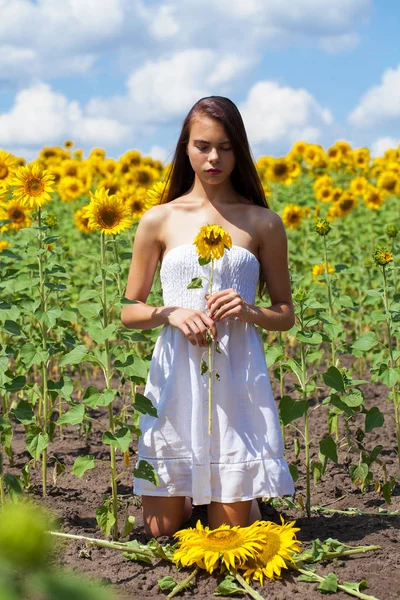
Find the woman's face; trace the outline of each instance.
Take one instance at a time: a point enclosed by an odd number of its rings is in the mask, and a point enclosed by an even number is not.
[[[225,129],[219,121],[203,116],[197,116],[193,122],[191,128],[189,141],[186,150],[192,167],[199,178],[208,183],[212,184],[220,183],[229,177],[235,166],[235,159],[230,140],[226,133]],[[214,169],[221,171],[218,173],[212,173],[207,171]]]

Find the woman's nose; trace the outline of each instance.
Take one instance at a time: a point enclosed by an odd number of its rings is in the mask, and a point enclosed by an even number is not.
[[[209,156],[209,161],[218,160],[219,158],[219,156],[216,148],[213,148],[210,153]]]

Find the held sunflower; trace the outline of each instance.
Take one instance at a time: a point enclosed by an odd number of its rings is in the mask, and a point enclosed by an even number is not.
[[[238,567],[244,571],[244,578],[249,582],[251,578],[259,581],[262,586],[264,581],[264,576],[272,580],[280,577],[282,568],[288,568],[287,562],[294,562],[293,554],[300,552],[299,544],[302,543],[296,537],[296,532],[301,529],[294,527],[296,521],[285,523],[281,515],[282,526],[266,521],[262,521],[258,522],[258,529],[260,538],[265,540],[262,544],[262,549],[256,556],[248,559],[244,565]]]
[[[223,524],[219,528],[210,530],[208,526],[203,527],[199,519],[195,528],[188,528],[177,532],[173,535],[179,540],[179,546],[174,555],[174,561],[178,562],[183,566],[187,567],[195,564],[211,573],[220,565],[222,568],[235,569],[251,557],[261,552],[263,545],[268,541],[266,536],[255,523],[248,527],[230,526]]]
[[[229,250],[232,246],[232,242],[230,234],[221,227],[215,224],[202,226],[199,232],[195,238],[193,244],[196,245],[197,252],[201,258],[207,261],[214,259],[218,259],[222,257],[225,249]]]
[[[32,209],[36,209],[51,201],[51,194],[54,190],[54,177],[48,170],[42,170],[38,164],[31,166],[22,166],[17,169],[11,182],[11,185],[15,186],[13,192],[13,198],[17,201],[21,203],[26,207]]]
[[[131,226],[132,222],[130,210],[117,195],[109,195],[105,188],[99,188],[95,193],[91,193],[91,200],[90,204],[86,206],[84,216],[88,218],[88,228],[93,230],[95,229],[100,230],[108,235],[117,234]]]

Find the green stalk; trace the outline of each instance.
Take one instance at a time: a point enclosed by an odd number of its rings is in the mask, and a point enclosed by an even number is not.
[[[0,477],[0,504],[2,507],[5,503],[5,495],[3,485],[3,479],[4,478]]]
[[[113,539],[118,540],[118,511],[117,488],[116,457],[116,451],[114,446],[110,445],[111,479],[113,513],[115,521],[113,528]],[[102,285],[103,324],[104,329],[108,326],[108,312],[107,301],[106,278],[106,274],[105,270],[106,262],[105,235],[103,231],[101,233],[101,263]],[[106,358],[104,371],[106,382],[106,388],[111,390],[111,371],[110,348],[108,338],[105,341],[105,352]],[[112,434],[115,430],[115,425],[113,415],[113,403],[111,402],[108,407],[109,419],[109,426]]]
[[[212,400],[213,366],[213,346],[211,341],[208,347],[208,409],[209,407],[208,416],[208,427],[209,435],[213,434],[212,433]],[[209,294],[212,295],[213,280],[214,270],[214,258],[212,258],[211,265],[210,288]]]
[[[92,546],[106,548],[128,553],[131,551],[137,556],[154,558],[154,553],[151,551],[147,551],[140,549],[135,548],[133,549],[129,547],[126,543],[121,543],[104,540],[77,535],[50,531],[46,533],[48,533],[53,536],[74,540],[80,541],[82,540],[86,542],[88,546]]]
[[[199,571],[199,567],[197,565],[195,568],[187,578],[177,584],[173,589],[170,594],[168,594],[167,598],[172,598],[178,594],[178,593],[186,588],[196,576]]]
[[[232,574],[250,596],[256,600],[264,600],[245,580],[238,572],[232,570]]]
[[[43,317],[46,311],[46,302],[45,285],[43,269],[43,256],[40,252],[38,257],[39,279],[39,289],[42,315],[42,319],[40,323],[40,328],[42,339],[42,348],[46,353],[47,347],[47,334],[46,327],[43,321]],[[43,434],[47,434],[47,428],[48,424],[47,420],[48,404],[47,373],[47,361],[44,361],[41,366],[42,374],[42,396],[41,400],[42,416],[42,430]],[[47,494],[47,447],[42,452],[42,495],[44,498]],[[38,242],[39,252],[42,248],[41,219],[41,207],[38,207]]]
[[[118,251],[118,240],[117,236],[113,233],[114,242],[113,246],[114,248],[115,262],[120,266],[119,256]],[[122,298],[123,294],[121,280],[121,274],[117,272],[117,284],[119,296],[119,298]]]
[[[329,275],[328,270],[328,258],[327,247],[326,236],[323,236],[324,250],[324,265],[325,279],[327,287],[327,293],[330,317],[333,318],[333,304],[332,299],[331,284]],[[335,343],[333,339],[331,343],[332,361],[332,365],[335,365]]]
[[[309,448],[310,444],[309,439],[309,413],[308,407],[304,415],[304,429],[305,451],[306,475],[306,514],[309,519],[311,516],[311,509],[310,511],[311,501],[310,476],[310,457]],[[301,358],[302,380],[302,399],[308,402],[306,389],[307,373],[305,350],[303,342],[300,342]],[[303,306],[301,303],[301,311],[300,316],[301,328],[303,331]]]
[[[337,586],[339,590],[343,591],[360,599],[361,600],[378,600],[376,597],[361,593],[348,587],[344,585],[338,584]],[[299,567],[295,564],[290,564],[291,567],[301,573],[309,577],[313,577],[317,582],[323,582],[325,578],[318,575],[314,572],[307,569],[303,569]]]
[[[389,306],[387,287],[387,280],[385,266],[383,264],[382,269],[384,284],[384,292],[383,296],[384,302],[386,320],[388,339],[388,346],[390,361],[390,367],[392,370],[395,366],[395,363],[393,355],[392,342],[392,336],[390,319]],[[393,399],[395,415],[395,420],[397,440],[397,445],[398,463],[400,468],[400,431],[399,408],[399,402],[398,385],[397,383],[392,387],[393,395]]]

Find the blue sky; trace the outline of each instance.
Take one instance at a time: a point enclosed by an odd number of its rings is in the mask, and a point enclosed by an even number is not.
[[[400,45],[398,31],[400,5],[392,0],[249,0],[69,0],[0,0],[0,147],[32,160],[42,146],[61,144],[69,138],[87,153],[95,146],[105,147],[108,155],[116,158],[132,147],[163,161],[171,158],[183,119],[193,104],[201,97],[213,94],[227,96],[236,103],[243,117],[254,156],[285,154],[297,139],[320,143],[326,148],[339,139],[347,139],[354,147],[369,146],[374,156],[398,144],[400,139]]]

